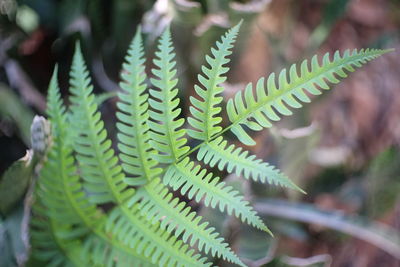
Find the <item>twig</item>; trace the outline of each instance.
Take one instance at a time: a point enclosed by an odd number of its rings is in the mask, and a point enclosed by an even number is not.
[[[96,56],[93,60],[92,68],[93,74],[96,80],[102,89],[103,89],[108,92],[112,92],[117,90],[119,88],[117,84],[109,78],[105,71],[103,62],[100,56]]]
[[[282,261],[287,264],[291,266],[308,266],[313,265],[319,263],[324,263],[324,266],[327,267],[331,266],[332,261],[332,257],[330,255],[326,254],[320,254],[322,255],[318,255],[307,258],[302,258],[292,257],[286,256],[282,257]]]
[[[271,244],[267,252],[267,255],[260,259],[253,261],[249,259],[243,259],[243,262],[250,267],[259,267],[263,266],[268,263],[272,261],[275,257],[278,245],[278,240],[274,239],[272,239],[271,242]]]
[[[16,88],[26,103],[29,103],[39,111],[44,113],[46,106],[46,102],[44,96],[40,94],[38,90],[34,87],[32,82],[29,77],[28,77],[20,66],[16,61],[12,59],[8,59],[4,65],[11,87]]]
[[[364,226],[360,222],[362,218],[354,216],[347,216],[339,212],[328,212],[317,209],[310,205],[302,204],[292,204],[286,201],[278,200],[264,200],[255,204],[255,209],[262,214],[294,220],[303,222],[316,224],[340,231],[370,243],[385,251],[394,257],[400,259],[400,234],[389,226],[376,222],[371,222]]]

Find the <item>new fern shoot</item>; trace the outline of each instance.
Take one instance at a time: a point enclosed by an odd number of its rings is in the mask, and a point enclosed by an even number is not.
[[[145,69],[145,58],[140,30],[135,34],[123,65],[117,107],[117,152],[114,148],[101,118],[88,71],[78,43],[74,54],[70,76],[70,107],[65,107],[58,88],[56,67],[49,86],[47,112],[52,128],[52,143],[37,181],[31,226],[32,252],[35,258],[47,266],[212,266],[203,255],[218,257],[239,266],[246,266],[216,230],[185,202],[174,196],[173,191],[179,191],[190,199],[239,218],[243,222],[271,234],[267,226],[241,194],[212,173],[204,164],[262,183],[273,184],[303,191],[277,169],[244,149],[231,144],[223,135],[230,130],[245,145],[255,145],[247,130],[258,131],[269,127],[283,116],[292,114],[292,108],[299,108],[310,101],[310,96],[319,94],[367,62],[387,52],[383,50],[371,49],[324,55],[320,64],[317,56],[282,71],[278,75],[272,74],[265,80],[261,78],[254,87],[251,83],[224,104],[222,83],[226,80],[227,66],[240,27],[240,23],[226,32],[207,56],[195,89],[197,96],[191,98],[190,118],[181,118],[178,95],[175,54],[169,30],[165,31],[159,40],[149,81]],[[228,115],[229,123],[226,128],[221,127],[223,105]],[[198,140],[199,145],[190,148],[188,137]]]

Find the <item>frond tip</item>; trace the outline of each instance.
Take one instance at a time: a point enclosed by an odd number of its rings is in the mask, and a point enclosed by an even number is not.
[[[201,85],[195,85],[195,90],[200,99],[193,97],[189,98],[192,104],[190,108],[191,115],[188,119],[189,124],[194,128],[187,131],[192,138],[207,141],[213,136],[222,130],[221,126],[217,125],[223,120],[220,116],[221,107],[217,106],[222,102],[222,98],[220,95],[224,89],[221,85],[226,79],[226,73],[228,72],[229,68],[225,66],[231,60],[227,57],[232,54],[231,48],[232,49],[241,25],[241,22],[225,33],[225,34],[216,44],[217,48],[211,48],[211,52],[212,56],[206,56],[206,60],[210,67],[202,66],[202,70],[203,74],[199,74],[198,78]]]
[[[121,182],[124,178],[121,168],[112,146],[111,140],[107,138],[107,133],[95,100],[91,83],[90,77],[81,52],[79,43],[77,43],[73,59],[71,71],[70,87],[71,95],[70,99],[72,104],[71,109],[72,115],[71,119],[72,131],[74,134],[74,149],[77,154],[77,158],[78,162],[81,167],[82,176],[85,181],[84,188],[90,193],[89,200],[94,203],[119,202],[119,194],[126,188],[120,186]]]
[[[186,145],[187,141],[185,137],[186,133],[186,129],[180,129],[185,123],[185,118],[178,118],[182,112],[179,107],[178,88],[176,88],[179,79],[175,78],[177,72],[176,67],[176,61],[174,61],[175,54],[171,39],[170,31],[166,29],[159,42],[158,50],[156,53],[156,57],[153,62],[156,67],[151,70],[155,76],[150,82],[156,87],[150,90],[150,97],[149,102],[150,106],[153,110],[149,110],[150,118],[149,125],[152,131],[150,132],[153,142],[153,146],[160,154],[156,156],[160,163],[173,163],[184,154],[189,151],[189,147]]]
[[[311,101],[308,94],[315,95],[321,94],[320,89],[328,90],[330,87],[328,83],[335,84],[339,83],[340,79],[347,77],[346,72],[355,72],[354,67],[360,67],[364,64],[391,50],[363,49],[359,51],[355,50],[351,53],[347,49],[342,56],[337,50],[331,60],[328,52],[322,57],[322,64],[318,63],[318,59],[315,55],[311,61],[311,66],[309,66],[308,61],[304,60],[301,64],[299,74],[297,65],[293,64],[289,70],[289,79],[287,79],[287,71],[285,68],[280,72],[277,85],[274,72],[268,77],[267,81],[266,90],[263,77],[257,83],[255,96],[253,93],[253,88],[252,83],[248,84],[244,92],[239,91],[233,98],[229,100],[226,107],[229,119],[231,123],[229,127],[232,132],[237,136],[240,141],[246,145],[255,145],[255,141],[247,134],[243,127],[245,125],[252,130],[258,131],[264,128],[268,128],[272,126],[272,122],[280,120],[282,115],[291,115],[292,111],[288,108],[301,108],[303,102],[308,103]]]
[[[150,144],[150,140],[148,120],[149,120],[148,103],[149,97],[145,81],[147,77],[144,71],[145,69],[144,65],[145,63],[141,32],[138,30],[131,44],[123,66],[122,80],[120,84],[122,92],[118,93],[119,100],[117,104],[118,110],[116,114],[118,119],[117,127],[119,132],[117,135],[119,140],[118,147],[121,150],[119,155],[122,162],[122,168],[127,174],[133,176],[126,179],[126,182],[132,185],[144,184],[153,178],[157,176],[160,171],[156,166],[158,162],[152,158],[155,152]]]

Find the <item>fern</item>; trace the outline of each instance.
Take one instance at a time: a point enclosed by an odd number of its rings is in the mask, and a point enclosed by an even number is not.
[[[146,84],[145,61],[140,30],[135,34],[122,69],[117,116],[118,154],[114,149],[104,126],[87,69],[78,43],[72,62],[70,86],[70,106],[67,110],[62,102],[57,83],[57,68],[54,73],[49,87],[47,112],[52,125],[52,144],[40,173],[35,194],[34,217],[31,225],[33,254],[46,266],[210,266],[201,253],[221,258],[241,266],[246,266],[231,249],[225,240],[185,202],[174,196],[172,191],[178,191],[195,201],[235,216],[242,221],[271,234],[266,225],[240,193],[224,183],[208,169],[202,167],[202,163],[258,182],[278,185],[302,191],[280,171],[249,152],[228,142],[223,133],[231,130],[243,144],[250,145],[255,143],[244,127],[257,131],[269,127],[283,115],[291,115],[290,107],[297,108],[310,101],[309,95],[321,94],[320,89],[329,89],[328,84],[335,84],[349,72],[387,51],[383,50],[361,50],[343,54],[335,53],[331,60],[327,53],[319,64],[316,56],[311,61],[311,68],[305,60],[298,73],[296,64],[291,66],[288,78],[285,69],[280,73],[277,85],[273,74],[268,78],[266,88],[263,79],[259,79],[254,92],[251,84],[233,98],[228,100],[226,108],[230,123],[226,128],[220,127],[223,83],[226,79],[230,54],[240,27],[240,23],[225,34],[206,58],[208,66],[203,66],[199,79],[200,85],[194,86],[198,97],[192,97],[188,123],[193,128],[187,129],[179,107],[178,84],[175,56],[170,31],[166,30],[159,40],[150,79],[151,88]],[[189,147],[186,134],[195,139],[200,143],[193,148]],[[197,151],[197,162],[193,159]]]

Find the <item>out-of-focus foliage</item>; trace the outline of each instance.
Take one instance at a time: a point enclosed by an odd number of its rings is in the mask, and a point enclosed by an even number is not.
[[[27,215],[24,212],[24,205],[20,204],[4,219],[0,218],[0,266],[15,267],[23,265],[27,261],[28,257],[28,251],[27,242],[26,238],[28,238],[27,228],[23,226],[28,222],[23,217]]]
[[[391,210],[394,209],[399,196],[400,188],[400,150],[393,148],[389,148],[381,153],[371,162],[369,167],[365,174],[362,175],[363,179],[363,188],[365,188],[365,193],[368,197],[365,204],[366,214],[374,218],[380,217]]]
[[[22,158],[11,165],[6,171],[3,175],[0,180],[0,215],[7,215],[8,212],[15,207],[17,202],[21,200],[25,193],[27,189],[32,176],[33,169],[32,158],[33,156],[31,151],[27,151],[27,154]]]
[[[21,138],[28,147],[30,144],[30,126],[32,122],[34,116],[32,110],[24,104],[16,94],[9,88],[3,84],[0,84],[0,118],[4,123],[8,123],[15,124],[16,130],[16,134],[20,135]]]

